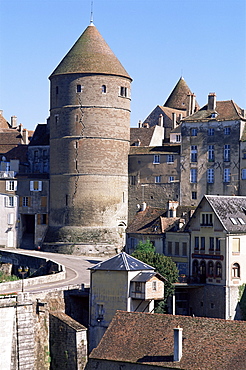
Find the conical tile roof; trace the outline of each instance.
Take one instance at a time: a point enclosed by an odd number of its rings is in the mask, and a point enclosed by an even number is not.
[[[117,271],[130,271],[155,270],[155,268],[131,256],[124,252],[121,252],[115,256],[105,261],[99,263],[91,268],[89,269],[94,270],[98,270]]]
[[[76,73],[85,73],[108,74],[122,76],[131,79],[131,78],[117,58],[103,38],[95,26],[91,23],[85,30],[51,75],[50,78],[56,75]]]
[[[181,77],[174,88],[163,106],[175,109],[186,110],[187,108],[187,95],[191,94],[191,91],[184,79],[185,78]],[[199,109],[199,106],[197,102],[195,104],[197,109],[195,110]]]

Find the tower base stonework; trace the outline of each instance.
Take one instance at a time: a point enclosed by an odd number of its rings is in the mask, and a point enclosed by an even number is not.
[[[106,228],[65,226],[63,227],[49,227],[44,243],[42,245],[42,250],[49,252],[69,254],[80,255],[103,256],[110,256],[118,253],[125,247],[125,233],[122,226],[117,230],[114,228]]]

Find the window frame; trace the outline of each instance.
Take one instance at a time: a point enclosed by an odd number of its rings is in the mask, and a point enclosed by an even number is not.
[[[190,183],[197,183],[197,169],[195,168],[191,168],[190,171]]]
[[[208,145],[208,161],[210,162],[214,162],[215,158],[214,153],[214,145]]]
[[[197,162],[198,155],[197,146],[198,145],[191,145],[190,150],[190,162]]]
[[[230,151],[231,147],[230,149],[230,144],[225,144],[224,147],[224,162],[230,162]]]
[[[224,168],[223,177],[223,181],[224,183],[228,183],[230,182],[231,174],[230,168]]]
[[[157,184],[161,183],[161,175],[157,175],[156,177],[155,175],[155,183]]]
[[[168,164],[173,163],[174,163],[174,155],[172,154],[167,154],[167,162]]]
[[[154,154],[153,163],[154,164],[160,164],[160,155],[158,154]]]

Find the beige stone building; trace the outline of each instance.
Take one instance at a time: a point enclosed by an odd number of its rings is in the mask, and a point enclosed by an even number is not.
[[[228,319],[242,319],[246,314],[243,302],[243,293],[246,282],[246,272],[244,268],[246,261],[246,252],[244,246],[246,242],[246,197],[240,196],[219,196],[205,195],[186,226],[186,230],[190,235],[190,244],[191,252],[190,259],[190,286],[195,288],[190,289],[189,302],[190,314],[201,316],[214,317]]]
[[[94,266],[91,270],[90,301],[90,320],[89,327],[90,349],[96,347],[110,323],[116,311],[121,310],[131,312],[153,312],[154,308],[154,301],[163,299],[164,295],[164,277],[154,271],[154,268],[132,257],[124,252]]]

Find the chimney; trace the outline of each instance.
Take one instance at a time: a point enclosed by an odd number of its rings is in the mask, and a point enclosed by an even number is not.
[[[176,118],[176,114],[174,111],[172,114],[172,119],[173,129],[175,129],[177,125]]]
[[[147,206],[146,202],[143,202],[141,206],[140,212],[141,211],[145,211]]]
[[[189,95],[188,93],[188,110],[187,114],[188,116],[193,114],[195,110],[195,95],[194,93],[190,93]]]
[[[180,123],[183,117],[182,113],[180,113],[179,116],[179,121]]]
[[[159,116],[158,125],[162,127],[163,127],[163,116],[161,113]]]
[[[28,130],[27,129],[23,129],[22,139],[24,144],[28,145]]]
[[[23,132],[23,126],[20,122],[18,129],[18,130],[22,136]]]
[[[216,94],[214,93],[209,93],[208,98],[208,108],[206,109],[214,111],[216,108]]]
[[[183,329],[179,327],[175,328],[174,329],[174,361],[178,362],[179,361],[181,360],[182,356],[182,333]]]
[[[0,116],[3,116],[3,110],[0,110]]]
[[[138,125],[139,128],[143,127],[142,126],[142,122],[143,121],[139,120]]]
[[[15,116],[11,116],[11,126],[12,128],[16,128],[17,126],[17,117]]]

